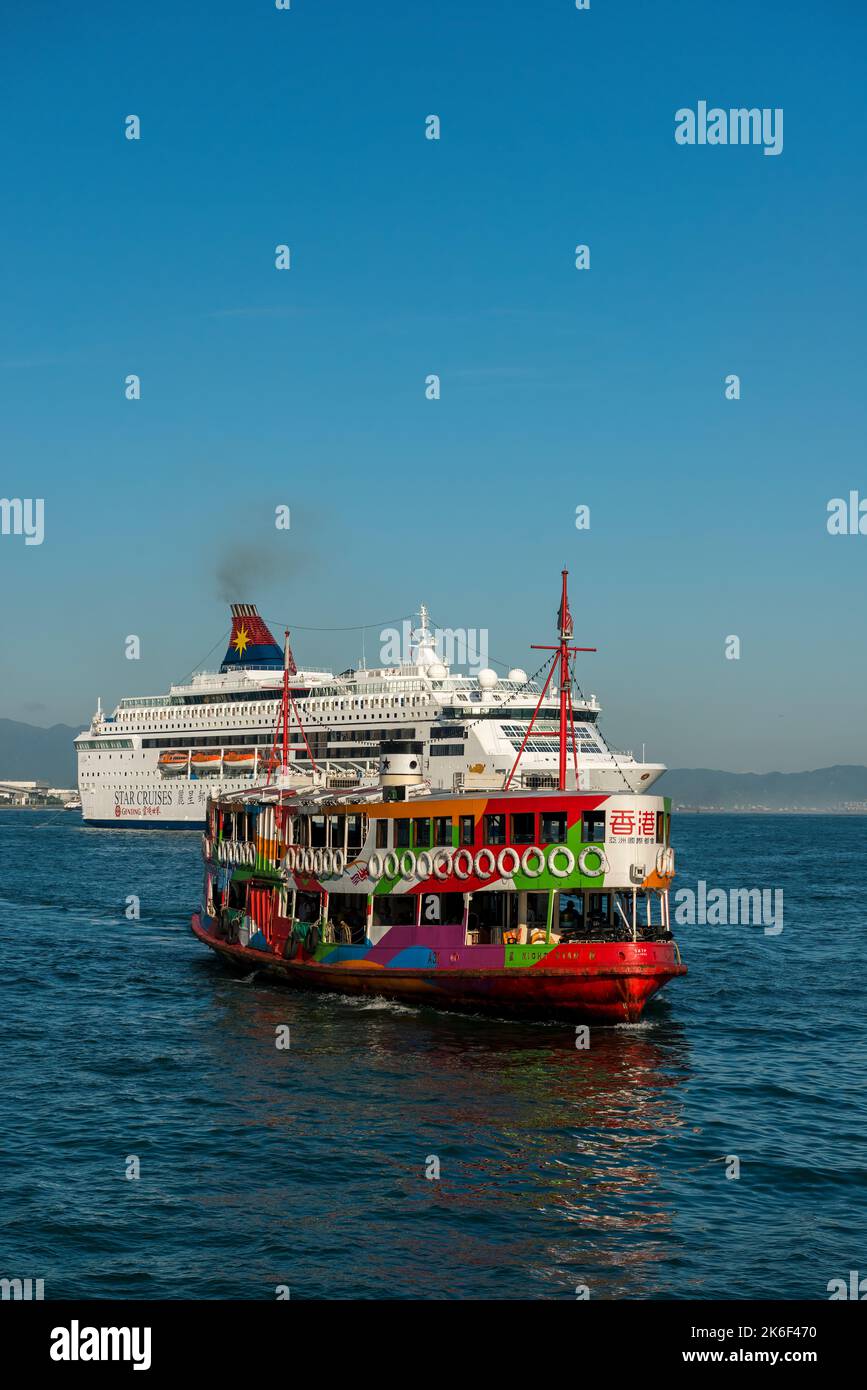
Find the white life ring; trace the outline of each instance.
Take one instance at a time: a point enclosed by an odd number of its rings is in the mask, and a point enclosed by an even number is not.
[[[575,856],[568,846],[561,844],[555,846],[549,850],[548,861],[548,869],[555,878],[568,878],[575,870]],[[564,867],[557,867],[555,860],[556,855],[565,855],[566,863]]]
[[[332,869],[334,876],[342,876],[345,869],[345,853],[341,847],[333,851]]]
[[[661,876],[665,875],[666,871],[667,853],[665,847],[661,846],[657,849],[656,860],[656,872]]]
[[[398,855],[393,849],[386,853],[384,860],[383,871],[384,877],[397,879],[400,873]]]
[[[321,877],[323,872],[323,849],[317,849],[313,855],[313,872],[316,877]]]
[[[312,872],[312,850],[306,847],[301,850],[298,861],[298,868],[303,874],[308,875]]]
[[[399,857],[399,862],[400,874],[402,878],[410,878],[414,877],[416,870],[416,858],[413,850],[404,850]]]
[[[609,867],[608,861],[604,851],[601,847],[595,845],[586,846],[578,856],[578,866],[582,875],[593,878],[599,877],[608,871]],[[587,867],[587,857],[590,853],[599,857],[599,865],[595,870]]]
[[[521,864],[522,872],[528,877],[533,878],[537,878],[546,870],[546,862],[544,852],[537,846],[529,846],[524,852],[521,859]],[[530,869],[530,855],[538,856],[536,869]]]
[[[371,880],[376,881],[383,876],[383,859],[378,851],[373,851],[369,857],[368,866],[368,875]]]
[[[500,851],[497,857],[496,865],[498,874],[503,878],[511,878],[518,872],[521,866],[521,857],[519,851],[512,847],[506,847]],[[506,855],[512,856],[511,867],[506,867]]]
[[[460,849],[455,853],[452,865],[452,871],[455,877],[463,881],[467,880],[473,871],[474,863],[472,851],[465,847]],[[464,861],[467,866],[465,870],[459,867],[463,855]]]
[[[440,881],[444,881],[451,875],[454,851],[445,849],[438,849],[434,851],[432,858],[432,866],[433,876]]]
[[[251,842],[247,845],[248,857],[248,862],[250,866],[255,866],[257,859],[257,852],[255,843]]]
[[[322,853],[322,874],[330,877],[333,873],[333,863],[334,853],[331,848],[325,848]]]
[[[489,848],[483,848],[478,851],[475,857],[474,864],[475,873],[477,877],[486,879],[491,877],[494,873],[497,865],[497,860],[493,851]],[[488,866],[483,869],[483,858]]]
[[[416,861],[416,874],[419,879],[426,879],[430,878],[433,872],[433,860],[430,851],[424,850],[418,854]]]
[[[666,856],[666,860],[665,873],[671,877],[675,873],[675,852],[673,847],[668,847],[665,852]]]

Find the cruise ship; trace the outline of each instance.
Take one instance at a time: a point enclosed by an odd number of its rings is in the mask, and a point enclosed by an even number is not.
[[[204,825],[208,798],[261,785],[275,775],[277,739],[286,663],[294,715],[288,733],[289,779],[298,790],[319,785],[348,791],[377,783],[381,759],[391,752],[415,757],[425,791],[499,790],[511,776],[513,789],[540,790],[557,786],[560,694],[543,688],[517,666],[503,678],[487,667],[469,675],[453,672],[440,653],[423,606],[411,634],[409,661],[389,667],[349,669],[339,674],[297,668],[287,638],[282,652],[254,604],[231,604],[232,626],[226,654],[218,672],[201,672],[164,695],[124,698],[110,715],[98,705],[88,730],[76,737],[79,791],[85,825],[114,828],[196,829]],[[575,762],[569,778],[575,790],[608,794],[645,792],[665,769],[609,747],[598,726],[600,706],[595,696],[577,697],[572,702]]]

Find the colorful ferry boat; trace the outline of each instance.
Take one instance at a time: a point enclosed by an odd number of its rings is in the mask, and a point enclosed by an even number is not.
[[[563,574],[559,643],[552,650],[550,678],[559,667],[560,719],[559,786],[512,790],[521,751],[501,789],[486,793],[432,791],[422,777],[420,749],[399,740],[382,748],[379,786],[342,790],[323,785],[298,790],[277,777],[273,784],[213,797],[207,808],[202,905],[191,926],[195,935],[233,969],[254,970],[297,987],[500,1015],[614,1024],[639,1020],[647,1002],[668,980],[687,973],[671,930],[669,891],[674,871],[670,799],[645,793],[588,794],[582,791],[571,703],[572,626]],[[283,745],[288,746],[289,694],[283,701]]]

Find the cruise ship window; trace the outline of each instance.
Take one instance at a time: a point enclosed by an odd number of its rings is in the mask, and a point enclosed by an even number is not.
[[[388,849],[388,827],[389,823],[387,819],[381,818],[376,821],[376,849]]]
[[[475,838],[475,823],[473,815],[461,816],[459,819],[459,840],[461,846],[473,846]]]
[[[485,816],[485,843],[489,845],[504,845],[506,841],[506,818],[504,814],[490,814]]]
[[[512,844],[518,844],[528,845],[535,843],[535,814],[531,812],[527,812],[512,815]]]
[[[549,812],[543,811],[541,818],[541,840],[542,844],[565,843],[566,839],[566,812]]]
[[[394,825],[395,831],[395,838],[394,842],[396,848],[409,848],[410,844],[410,823],[409,819],[401,817],[395,819]]]
[[[582,839],[585,842],[597,843],[605,841],[605,811],[590,811],[584,813],[582,817]]]

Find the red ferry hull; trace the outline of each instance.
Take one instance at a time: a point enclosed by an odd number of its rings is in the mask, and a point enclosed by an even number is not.
[[[215,937],[203,926],[198,913],[192,917],[192,933],[234,970],[258,970],[278,981],[295,987],[349,995],[377,996],[397,1002],[431,1006],[451,1010],[535,1019],[558,1019],[601,1024],[616,1024],[640,1020],[648,1000],[669,980],[687,973],[673,944],[618,942],[590,943],[585,951],[576,949],[569,954],[584,958],[559,964],[548,955],[543,965],[502,969],[451,969],[416,967],[382,967],[359,961],[328,965],[304,955],[291,960]]]

